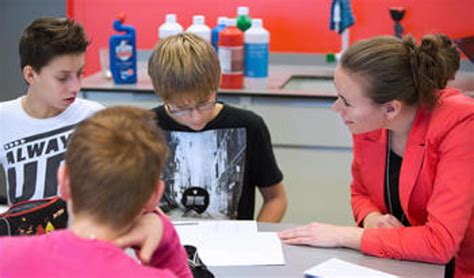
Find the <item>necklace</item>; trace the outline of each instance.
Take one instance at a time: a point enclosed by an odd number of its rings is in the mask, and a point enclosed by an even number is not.
[[[391,134],[389,130],[387,130],[387,146],[386,161],[385,184],[386,188],[385,189],[387,193],[388,197],[388,205],[389,213],[392,215],[396,216],[394,215],[394,211],[392,203],[391,191],[390,180],[390,167],[391,147]],[[405,220],[405,214],[402,208],[402,213],[400,219],[400,223],[401,221],[402,225]]]

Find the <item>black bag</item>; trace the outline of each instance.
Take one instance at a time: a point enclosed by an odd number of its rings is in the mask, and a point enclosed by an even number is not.
[[[58,197],[54,197],[52,198],[19,202],[10,207],[7,211],[0,215],[0,236],[9,235],[13,236],[20,235],[34,235],[43,234],[58,229],[67,228],[68,218],[66,202]]]
[[[188,255],[188,264],[192,272],[194,278],[214,278],[214,275],[208,270],[206,266],[201,260],[198,255],[196,247],[189,245],[184,245],[184,247]]]

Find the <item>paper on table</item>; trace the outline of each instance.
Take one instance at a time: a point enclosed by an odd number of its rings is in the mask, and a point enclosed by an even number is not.
[[[8,210],[9,207],[5,205],[0,205],[0,213],[2,213]]]
[[[365,267],[344,261],[334,258],[332,258],[304,272],[305,277],[397,277],[397,276],[376,270]]]
[[[214,233],[212,234],[237,235],[241,236],[244,235],[255,235],[258,231],[256,221],[249,221],[241,220],[235,221],[224,220],[220,221],[203,221],[199,222],[200,228],[204,231]]]
[[[206,241],[204,247],[198,252],[200,257],[204,263],[210,266],[231,266],[254,265],[284,265],[285,263],[280,240],[275,232],[262,232],[252,235],[254,236],[235,237],[231,238],[223,236],[218,236]]]
[[[231,221],[226,220],[222,221],[173,221],[175,228],[178,233],[180,240],[183,245],[194,245],[195,247],[204,246],[203,243],[206,242],[211,241],[215,238],[225,235],[226,238],[232,239],[236,237],[253,236],[258,233],[257,226],[255,221]]]
[[[183,245],[192,245],[197,247],[199,256],[206,265],[213,266],[252,265],[284,265],[284,260],[281,243],[276,233],[258,233],[256,221],[202,221],[195,225],[176,225],[175,227]]]

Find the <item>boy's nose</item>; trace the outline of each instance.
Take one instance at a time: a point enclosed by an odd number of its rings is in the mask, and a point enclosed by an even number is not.
[[[79,92],[81,88],[81,78],[73,78],[73,80],[71,82],[70,86],[70,90],[74,92]]]

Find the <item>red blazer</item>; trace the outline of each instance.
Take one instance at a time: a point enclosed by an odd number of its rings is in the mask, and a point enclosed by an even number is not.
[[[462,273],[474,275],[474,120],[474,100],[462,95],[454,89],[446,89],[441,92],[440,104],[431,113],[421,108],[417,112],[407,142],[400,171],[399,190],[401,205],[412,227],[388,229],[365,229],[361,242],[361,249],[364,253],[382,257],[411,260],[442,264],[446,263],[456,255],[456,276]],[[387,130],[378,130],[370,133],[354,135],[354,158],[352,166],[351,203],[356,222],[360,225],[367,213],[374,212],[388,213],[384,200],[384,179],[386,156]]]

